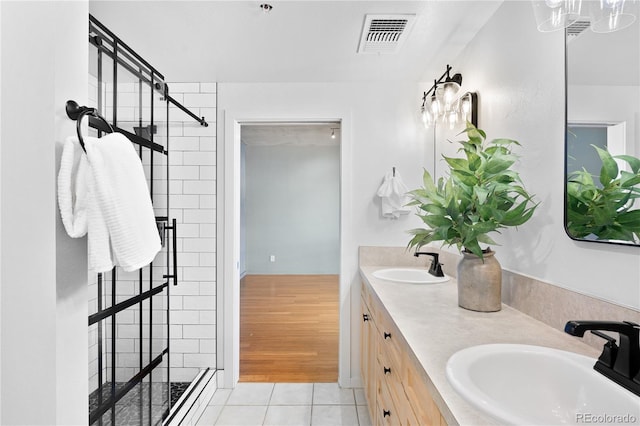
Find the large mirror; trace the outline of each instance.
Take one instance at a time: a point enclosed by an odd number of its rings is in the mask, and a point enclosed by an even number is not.
[[[599,7],[604,4],[620,4],[624,0],[584,0],[582,4],[581,18],[566,30],[566,82],[567,110],[565,152],[565,228],[570,238],[577,240],[640,246],[640,27],[637,3],[628,0],[624,10],[625,28],[603,28],[600,22],[594,27],[594,17],[589,15],[590,7]],[[608,25],[612,26],[617,24],[610,18]],[[631,14],[635,15],[633,23],[629,24]]]

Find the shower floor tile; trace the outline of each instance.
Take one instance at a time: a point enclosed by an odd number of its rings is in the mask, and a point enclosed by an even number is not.
[[[151,386],[147,383],[139,383],[117,402],[115,409],[115,423],[121,426],[146,424],[157,425],[162,424],[162,416],[168,408],[167,388],[166,383],[155,383]],[[106,382],[102,388],[102,402],[99,390],[94,391],[89,397],[89,407],[90,413],[97,409],[101,403],[107,402],[111,393],[111,382]],[[172,407],[191,383],[185,382],[171,383],[170,399]],[[112,409],[108,409],[101,418],[92,424],[98,426],[111,426],[112,420]],[[123,382],[115,382],[116,393],[127,384]]]

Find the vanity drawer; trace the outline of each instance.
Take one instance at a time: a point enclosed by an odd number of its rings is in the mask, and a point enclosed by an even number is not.
[[[377,387],[376,410],[376,416],[375,424],[379,426],[389,425],[400,426],[401,424],[395,404],[393,402],[390,391],[384,379],[378,373]]]
[[[398,393],[392,388],[393,382],[381,379],[378,383],[378,391],[377,410],[376,417],[377,421],[372,424],[381,425],[420,426],[432,426],[422,424],[418,421],[402,389],[402,385],[398,382],[400,388]]]
[[[375,315],[379,337],[379,350],[385,350],[389,358],[389,362],[396,366],[400,367],[402,359],[402,349],[405,345],[404,341],[394,322],[389,318],[385,311],[379,309],[375,311]]]
[[[396,407],[400,408],[403,404],[401,402],[406,399],[402,385],[401,378],[402,370],[399,364],[392,362],[387,350],[379,344],[378,353],[378,358],[376,374],[380,381],[386,383],[392,399]]]

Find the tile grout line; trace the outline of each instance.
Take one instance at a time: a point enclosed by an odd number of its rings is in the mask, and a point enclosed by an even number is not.
[[[227,402],[230,397],[231,393],[230,391],[229,393],[225,399],[224,398],[224,403],[222,404],[220,409],[215,418],[213,421],[213,425],[217,425],[217,423],[220,418],[222,414],[223,409],[227,406]],[[215,392],[214,395],[215,397]]]
[[[316,385],[314,382],[312,385],[311,400],[311,404],[309,422],[309,426],[311,426],[313,421],[314,406],[315,406],[314,402],[315,390]]]
[[[354,388],[352,388],[353,397],[355,410],[356,414],[356,419],[358,423],[359,426],[362,426],[359,413],[357,401]]]
[[[311,403],[312,408],[315,404],[314,403],[315,389],[316,385],[314,382],[312,385],[311,402]]]
[[[275,391],[275,387],[276,383],[273,383],[272,389],[269,398],[264,415],[262,422],[262,425],[264,425],[266,421],[267,415],[269,411],[269,407],[271,406],[271,402],[273,395]]]
[[[226,402],[225,400],[225,405],[223,405],[215,417],[215,419],[213,421],[213,425],[217,425],[217,423],[222,414],[222,412],[225,406],[226,406]]]

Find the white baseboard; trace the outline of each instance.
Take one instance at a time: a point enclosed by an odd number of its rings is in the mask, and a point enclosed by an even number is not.
[[[343,388],[362,388],[363,386],[362,381],[360,377],[351,377],[349,378],[343,379],[339,379],[339,385]]]
[[[221,388],[225,388],[225,370],[217,370],[216,375],[217,375],[217,379],[218,387]]]

